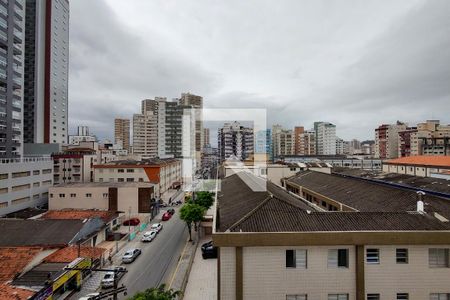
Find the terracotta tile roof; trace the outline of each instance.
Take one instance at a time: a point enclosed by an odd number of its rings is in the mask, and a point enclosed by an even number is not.
[[[0,284],[13,279],[15,275],[22,272],[25,267],[29,264],[38,253],[42,251],[42,248],[28,247],[0,247]],[[4,299],[1,296],[0,299]]]
[[[93,218],[97,217],[101,218],[104,222],[108,222],[118,217],[118,214],[114,211],[87,210],[78,210],[67,209],[63,210],[50,210],[40,218],[44,219],[48,219],[71,220],[81,220]]]
[[[15,287],[7,284],[0,284],[0,299],[5,300],[24,300],[28,299],[35,294],[35,292],[28,290],[20,288]]]
[[[50,263],[68,263],[74,261],[78,256],[78,247],[74,246],[70,246],[61,249],[53,253],[45,258],[43,262]],[[80,257],[96,258],[100,258],[105,251],[106,250],[98,247],[82,246],[80,249]]]
[[[450,168],[450,156],[425,156],[421,155],[423,156],[415,156],[405,157],[394,159],[392,159],[384,163],[391,164],[414,165],[427,166],[432,166],[445,167]]]

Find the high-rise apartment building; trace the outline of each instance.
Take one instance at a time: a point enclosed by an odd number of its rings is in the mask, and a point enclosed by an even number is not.
[[[203,135],[204,143],[203,142],[204,147],[210,145],[210,129],[208,128],[204,128],[203,133],[204,131]]]
[[[326,122],[314,122],[314,128],[316,135],[316,155],[336,155],[336,125]]]
[[[398,157],[399,151],[398,152],[399,143],[398,145],[399,140],[398,135],[400,131],[405,131],[407,127],[405,123],[399,121],[395,124],[384,124],[375,129],[375,158],[385,159]]]
[[[305,131],[303,126],[298,126],[294,127],[294,153],[295,155],[299,155],[300,153],[300,137],[304,132]]]
[[[315,137],[316,135],[314,130],[307,130],[309,131],[304,131],[299,137],[299,153],[296,155],[316,155],[316,146]]]
[[[274,159],[279,156],[294,155],[294,134],[293,130],[288,129],[284,129],[282,126],[277,124],[278,125],[273,125],[272,130],[272,137],[273,153]]]
[[[417,132],[417,127],[408,127],[404,130],[398,132],[398,157],[406,157],[411,156],[411,135],[412,135]]]
[[[24,143],[54,143],[67,144],[68,140],[68,77],[69,55],[69,0],[26,0],[25,62],[24,115]]]
[[[114,143],[122,145],[122,149],[129,150],[130,146],[130,121],[129,119],[119,118],[115,118],[114,123]]]
[[[271,140],[272,136],[271,132],[272,133],[271,129],[267,129],[263,130],[260,130],[255,133],[255,153],[258,154],[266,154],[269,159],[272,159],[272,142]]]
[[[344,140],[338,137],[336,137],[336,154],[341,155],[345,155],[349,154],[350,150],[350,144],[348,141],[344,141]]]
[[[232,123],[225,123],[223,127],[218,129],[218,144],[219,160],[222,161],[227,159],[231,156],[236,156],[239,160],[244,160],[250,157],[254,152],[254,139],[253,130],[254,129],[242,126],[239,122],[234,122]]]
[[[204,143],[203,120],[202,112],[203,106],[203,98],[200,96],[188,93],[182,93],[181,97],[179,100],[179,104],[185,107],[189,107],[194,109],[195,127],[195,153],[196,167],[200,167],[201,158],[201,154]]]
[[[411,155],[450,155],[450,125],[442,125],[439,120],[428,120],[423,123],[419,123],[417,126],[417,132],[411,133]]]
[[[143,114],[133,114],[133,153],[139,155],[140,155],[144,158],[151,158],[158,157],[158,116],[151,111],[147,111]]]
[[[0,157],[18,157],[22,155],[23,137],[23,100],[24,78],[23,66],[24,62],[25,26],[25,5],[24,1],[11,1],[0,1]]]

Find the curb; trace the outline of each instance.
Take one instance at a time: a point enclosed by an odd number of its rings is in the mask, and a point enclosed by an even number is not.
[[[187,283],[188,283],[190,274],[195,257],[198,246],[198,240],[195,244],[195,246],[194,251],[193,251],[189,261],[188,267],[185,274],[184,279],[183,279],[181,288],[182,294],[180,298],[180,300],[181,300],[184,298],[184,294],[186,289]]]

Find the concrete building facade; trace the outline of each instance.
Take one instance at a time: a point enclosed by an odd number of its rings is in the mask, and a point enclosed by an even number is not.
[[[23,101],[24,81],[24,50],[25,38],[24,34],[25,30],[25,3],[22,1],[9,1],[0,3],[0,158],[20,157],[22,153],[23,139],[24,130],[23,126],[24,120],[23,113],[24,105]]]
[[[301,147],[301,136],[305,131],[303,126],[298,126],[294,127],[294,155],[300,155]]]
[[[293,155],[295,149],[294,145],[295,141],[294,136],[294,132],[289,129],[285,129],[280,125],[277,124],[272,127],[272,137],[273,153],[273,157],[276,157],[288,155]]]
[[[0,160],[0,216],[12,213],[31,207],[43,206],[47,204],[48,198],[48,190],[53,184],[53,160],[49,157],[41,157],[37,158],[27,158],[5,159]]]
[[[417,126],[417,132],[411,133],[411,155],[446,155],[446,156],[450,155],[450,125],[442,125],[439,120],[428,120],[423,123],[419,123]]]
[[[119,118],[115,118],[114,123],[114,142],[115,144],[119,144],[123,147],[121,148],[128,151],[130,150],[130,121],[129,119]]]
[[[219,160],[223,161],[233,156],[240,160],[245,160],[254,153],[254,141],[253,128],[244,127],[240,123],[236,121],[232,123],[225,123],[223,127],[218,129],[218,144]]]
[[[169,189],[179,187],[183,181],[182,176],[182,164],[180,160],[176,159],[144,159],[141,161],[135,161],[131,160],[127,161],[114,161],[104,164],[93,165],[95,182],[103,183],[104,182],[150,182],[158,185],[157,189],[158,193],[163,194]]]
[[[399,151],[399,143],[398,145],[399,140],[398,135],[400,131],[405,131],[407,127],[405,123],[399,121],[395,124],[384,124],[375,129],[375,158],[385,159],[394,158],[398,157]]]
[[[151,199],[155,199],[158,193],[156,185],[151,183],[140,183],[136,182],[114,183],[107,182],[103,183],[77,183],[63,184],[49,188],[49,210],[78,209],[86,210],[93,209],[115,211],[120,211],[128,213],[130,208],[133,215],[140,213],[151,213],[152,206]]]
[[[336,155],[336,125],[326,122],[314,122],[314,130],[316,134],[316,155]]]
[[[28,143],[52,143],[67,144],[68,140],[68,78],[69,56],[69,13],[70,9],[68,0],[46,0],[42,1],[32,0],[26,0],[25,71],[24,108],[24,140]]]

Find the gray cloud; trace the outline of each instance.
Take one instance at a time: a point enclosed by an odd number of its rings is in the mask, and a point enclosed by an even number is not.
[[[101,137],[111,137],[114,116],[129,116],[138,111],[140,99],[158,96],[176,97],[182,92],[189,91],[204,96],[206,107],[268,108],[268,124],[280,123],[288,127],[299,125],[310,127],[315,120],[326,120],[338,124],[338,134],[344,138],[373,138],[373,128],[381,123],[392,122],[398,119],[414,123],[433,117],[450,122],[450,2],[445,0],[425,1],[330,1],[325,4],[317,1],[228,1],[224,2],[194,1],[133,1],[133,6],[128,2],[116,0],[80,0],[71,2],[70,118],[72,127],[86,123]]]

